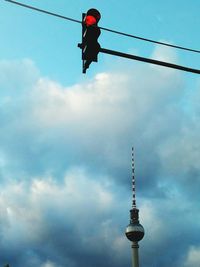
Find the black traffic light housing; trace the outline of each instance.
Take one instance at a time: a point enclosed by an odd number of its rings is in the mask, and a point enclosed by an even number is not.
[[[78,47],[82,48],[83,73],[86,73],[86,71],[91,63],[92,62],[97,62],[98,60],[98,54],[100,49],[100,45],[98,42],[98,37],[100,36],[101,32],[97,24],[98,24],[99,20],[100,20],[101,16],[100,12],[96,9],[92,9],[94,8],[88,10],[86,14],[84,12],[82,15],[82,41],[81,45],[79,42]]]

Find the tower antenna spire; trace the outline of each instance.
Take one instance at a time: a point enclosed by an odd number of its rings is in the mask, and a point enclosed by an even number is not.
[[[136,195],[135,180],[135,169],[134,154],[134,147],[132,147],[132,208],[135,209],[136,209]]]

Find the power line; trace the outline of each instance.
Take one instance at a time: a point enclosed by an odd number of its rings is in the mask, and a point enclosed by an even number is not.
[[[184,50],[193,52],[198,53],[200,53],[200,50],[197,50],[193,49],[180,46],[174,45],[167,43],[157,41],[141,37],[129,34],[128,34],[114,30],[108,29],[109,28],[99,27],[100,29],[114,33],[129,37],[145,41],[158,44],[170,47]]]
[[[181,46],[173,45],[168,43],[156,41],[154,40],[145,38],[138,36],[133,35],[118,31],[103,27],[99,27],[100,29],[117,34],[140,40],[157,44],[174,48],[192,52],[199,53],[200,53],[200,50],[199,50],[188,48]],[[34,10],[40,12],[57,17],[63,19],[78,23],[82,24],[82,21],[71,18],[58,14],[41,9],[28,5],[16,1],[10,0],[4,0],[6,1],[20,6]]]
[[[54,13],[41,9],[28,5],[15,1],[11,0],[4,0],[6,1],[20,6],[30,9],[40,12],[50,15],[61,18],[67,20],[74,22],[79,23],[81,24],[82,22],[78,20],[74,19],[61,15]]]

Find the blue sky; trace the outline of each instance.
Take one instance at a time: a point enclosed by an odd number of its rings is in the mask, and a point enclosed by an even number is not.
[[[131,147],[135,146],[137,204],[140,210],[140,220],[145,229],[145,237],[140,243],[141,267],[199,267],[200,255],[200,243],[198,235],[200,229],[199,210],[200,163],[199,120],[200,80],[198,75],[193,74],[100,54],[98,63],[93,63],[85,76],[82,72],[81,53],[76,44],[81,41],[81,26],[77,24],[16,6],[5,1],[1,1],[0,14],[0,128],[0,266],[8,262],[14,267],[25,265],[29,267],[72,267],[81,266],[114,267],[131,266],[131,245],[124,235],[124,230],[129,221],[129,210],[131,206]],[[199,50],[200,37],[198,33],[200,22],[199,11],[200,3],[194,0],[191,4],[186,1],[127,1],[123,3],[119,1],[22,1],[26,4],[77,19],[81,19],[81,13],[93,7],[99,9],[102,15],[99,25],[105,27],[160,41],[163,41]],[[116,35],[102,31],[99,39],[102,47],[157,59],[199,69],[199,54],[180,51]]]
[[[80,25],[53,17],[28,10],[2,1],[1,8],[1,31],[4,37],[1,43],[1,53],[2,58],[10,58],[14,59],[27,58],[32,58],[39,68],[43,75],[52,77],[57,80],[62,81],[66,84],[73,83],[83,78],[80,74],[80,51],[77,47],[77,43],[81,40],[81,29]],[[160,1],[151,1],[151,4],[146,1],[128,1],[124,5],[115,1],[111,1],[105,4],[104,1],[77,1],[74,3],[63,1],[56,2],[52,1],[29,1],[24,3],[32,5],[77,19],[81,19],[81,13],[86,11],[92,7],[99,9],[102,15],[99,25],[145,37],[156,40],[161,40],[175,44],[198,49],[199,38],[198,33],[199,18],[198,17],[198,5],[195,1],[189,5],[186,1],[169,1],[165,4]],[[154,46],[137,40],[119,36],[105,32],[101,32],[100,43],[104,47],[127,52],[134,49],[140,55],[148,56],[152,53]],[[188,53],[182,53],[178,51],[180,64],[198,68],[198,54]],[[99,58],[99,63],[95,68],[100,71],[105,69],[113,58],[102,55]],[[90,72],[94,75],[93,68]],[[70,71],[71,75],[66,74]]]

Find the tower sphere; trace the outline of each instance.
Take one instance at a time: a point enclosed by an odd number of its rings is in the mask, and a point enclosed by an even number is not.
[[[126,229],[125,233],[127,238],[131,241],[133,242],[137,242],[141,240],[144,236],[144,230],[143,226],[139,223],[130,223],[126,228]]]

